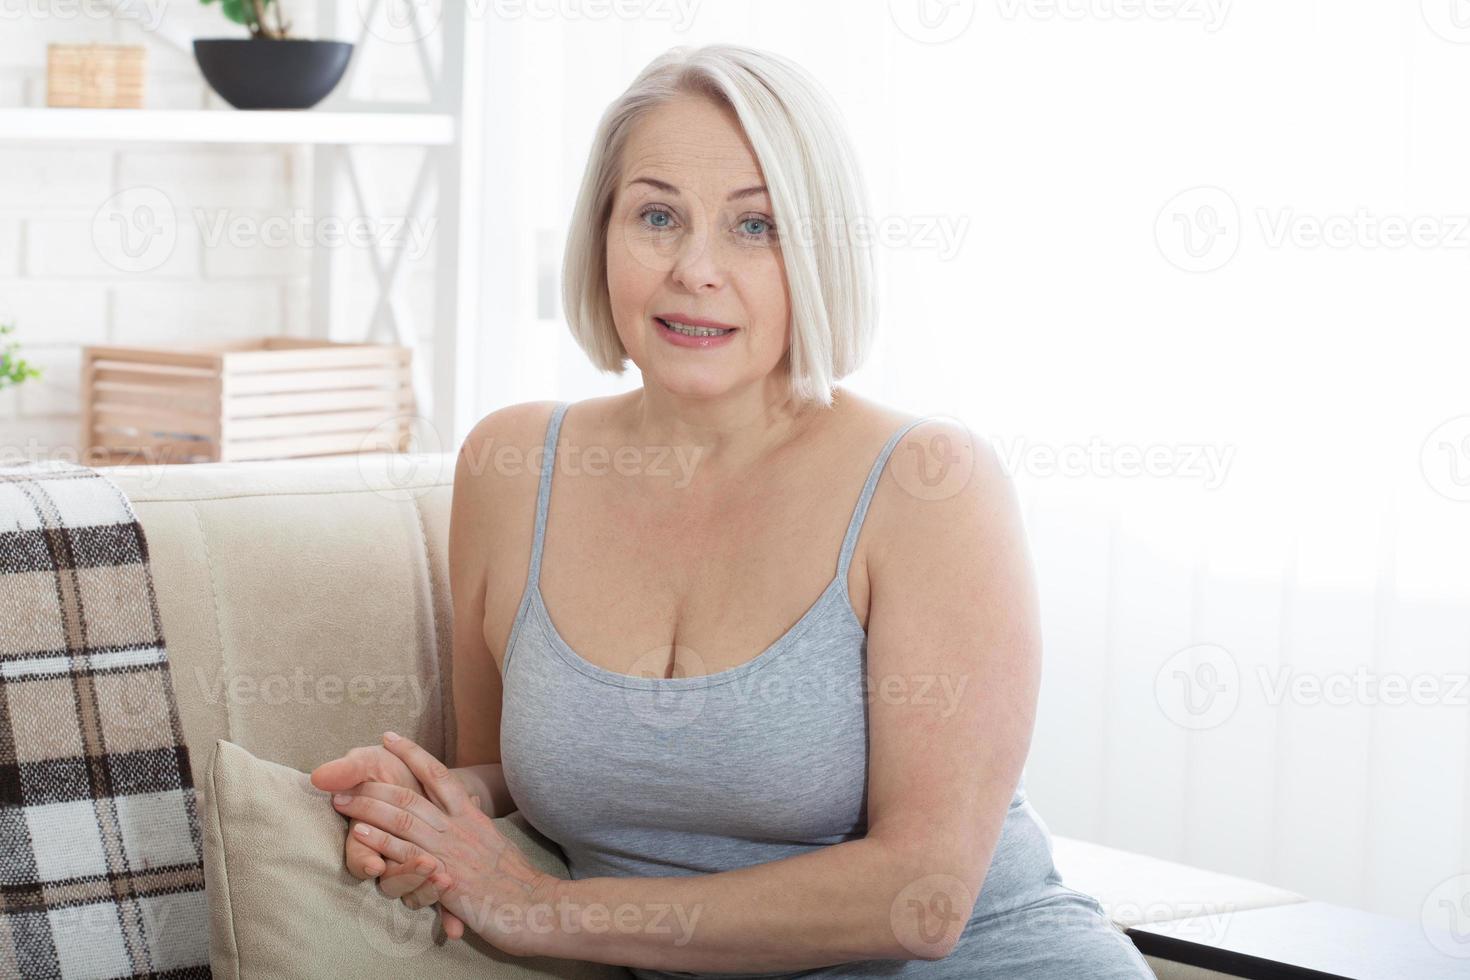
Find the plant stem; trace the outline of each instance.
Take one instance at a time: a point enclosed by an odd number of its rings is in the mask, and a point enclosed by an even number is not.
[[[267,19],[265,4],[266,0],[250,0],[255,14],[255,19],[259,27],[259,33],[268,38],[277,39],[282,38],[284,34],[271,28]],[[280,23],[279,1],[277,7],[277,23]]]

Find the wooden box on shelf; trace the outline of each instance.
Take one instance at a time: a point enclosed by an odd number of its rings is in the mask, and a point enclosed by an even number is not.
[[[266,337],[189,348],[85,345],[81,350],[81,440],[84,465],[242,461],[369,452],[404,452],[410,450],[416,407],[411,378],[411,349],[395,345],[342,343],[282,337]]]
[[[47,105],[52,107],[123,108],[142,108],[148,50],[144,46],[92,44],[81,45],[49,44],[48,48],[47,71]]]

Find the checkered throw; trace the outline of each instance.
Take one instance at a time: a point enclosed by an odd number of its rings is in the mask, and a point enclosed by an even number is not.
[[[208,915],[194,789],[170,677],[143,532],[123,492],[99,472],[65,461],[0,462],[0,977],[208,978]]]

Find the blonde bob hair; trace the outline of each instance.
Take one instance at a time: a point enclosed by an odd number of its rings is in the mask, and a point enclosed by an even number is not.
[[[676,46],[653,60],[604,112],[595,135],[572,216],[564,253],[562,292],[564,310],[573,336],[599,370],[622,375],[629,358],[614,325],[607,281],[607,233],[615,193],[622,180],[623,151],[637,119],[680,93],[703,94],[732,109],[752,146],[770,195],[790,298],[791,338],[788,360],[793,399],[831,405],[834,382],[860,367],[872,346],[877,310],[873,261],[868,245],[850,232],[866,212],[867,199],[861,173],[835,103],[815,79],[790,59],[747,47],[721,44],[700,47]]]

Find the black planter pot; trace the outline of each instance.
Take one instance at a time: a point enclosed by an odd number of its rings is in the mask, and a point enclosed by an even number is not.
[[[344,76],[353,51],[352,43],[332,40],[262,39],[232,39],[196,39],[193,43],[195,57],[206,80],[213,90],[233,106],[240,109],[303,109],[313,107],[330,93]]]

